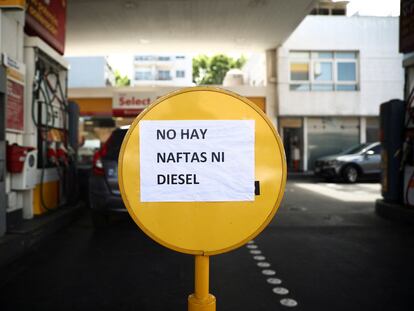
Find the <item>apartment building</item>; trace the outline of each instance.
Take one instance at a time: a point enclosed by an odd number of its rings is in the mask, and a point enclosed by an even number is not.
[[[182,54],[183,55],[139,54],[134,56],[133,61],[133,73],[132,86],[146,86],[150,85],[165,86],[192,86],[192,57]]]
[[[286,41],[275,52],[274,73],[269,82],[276,84],[276,109],[278,117],[278,126],[285,145],[288,162],[291,163],[292,148],[299,147],[301,152],[301,170],[312,170],[315,161],[318,157],[339,152],[355,144],[379,140],[379,108],[380,104],[391,99],[403,99],[404,76],[402,64],[402,56],[398,50],[398,33],[399,25],[397,17],[362,17],[308,15]]]

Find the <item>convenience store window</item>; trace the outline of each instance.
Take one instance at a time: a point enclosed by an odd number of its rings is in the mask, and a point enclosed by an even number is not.
[[[308,169],[313,170],[315,161],[320,157],[337,154],[354,145],[359,144],[360,134],[359,136],[360,127],[359,118],[353,117],[313,117],[307,119],[308,159]]]
[[[366,120],[366,141],[369,142],[375,142],[379,141],[379,118],[377,117],[367,117]]]

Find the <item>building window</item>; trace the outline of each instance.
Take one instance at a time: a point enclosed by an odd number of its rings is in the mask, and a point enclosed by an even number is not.
[[[330,13],[329,9],[325,8],[319,8],[318,13],[318,15],[329,15]]]
[[[153,80],[153,76],[151,72],[152,71],[138,71],[136,72],[135,73],[135,80]]]
[[[158,61],[169,61],[172,59],[168,56],[159,56],[158,59]]]
[[[357,64],[358,66],[357,52],[351,51],[343,51],[339,52],[327,51],[291,51],[289,55],[290,63],[290,90],[295,91],[358,91],[358,75]]]
[[[355,63],[347,62],[341,62],[337,64],[338,77],[338,81],[355,81],[356,79],[356,68]]]
[[[310,13],[310,15],[342,15],[342,16],[346,15],[346,8],[344,7],[340,7],[341,5],[339,7],[333,6],[335,7],[329,7],[331,6],[325,7],[318,7],[313,9]]]
[[[294,81],[308,81],[309,79],[309,65],[308,63],[300,62],[293,62],[295,63],[291,63],[290,70],[291,80]]]
[[[183,70],[177,70],[176,73],[176,78],[185,78],[185,71]]]
[[[154,56],[150,55],[138,55],[134,57],[135,61],[152,61],[154,60]]]
[[[176,59],[185,59],[185,56],[179,55],[180,56],[176,56]]]
[[[331,15],[338,15],[342,16],[346,15],[346,10],[344,9],[332,9],[331,11]]]
[[[333,76],[332,72],[333,72],[332,68],[332,64],[331,62],[327,62],[323,61],[325,62],[315,62],[314,65],[314,81],[331,81],[333,80]]]
[[[170,80],[172,79],[170,73],[170,71],[168,70],[159,70],[158,73],[158,80]]]

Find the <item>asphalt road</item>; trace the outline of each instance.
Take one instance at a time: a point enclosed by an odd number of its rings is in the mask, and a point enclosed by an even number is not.
[[[313,311],[336,310],[414,310],[414,228],[407,225],[393,223],[378,217],[374,212],[374,199],[379,196],[379,184],[365,183],[356,185],[316,183],[308,181],[295,180],[288,183],[284,201],[274,220],[264,232],[248,245],[229,253],[211,258],[211,291],[217,298],[217,309],[222,311],[233,310],[309,310]],[[0,271],[0,310],[153,310],[187,310],[186,299],[193,290],[193,258],[164,248],[149,239],[126,217],[116,218],[106,230],[94,231],[87,212],[81,219],[40,246],[31,254]]]

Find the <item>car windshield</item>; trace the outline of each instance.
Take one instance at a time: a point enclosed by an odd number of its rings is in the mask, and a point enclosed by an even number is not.
[[[368,143],[364,143],[366,144],[361,144],[355,145],[347,149],[340,153],[341,155],[345,155],[356,154],[362,151],[367,148],[370,144]]]

